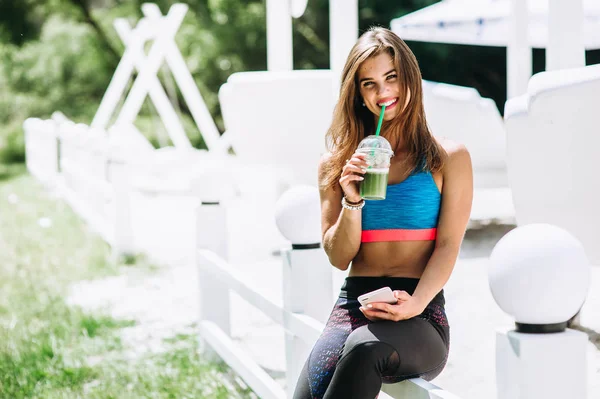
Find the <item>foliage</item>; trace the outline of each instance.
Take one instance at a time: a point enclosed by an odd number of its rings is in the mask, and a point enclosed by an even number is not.
[[[201,357],[195,334],[180,336],[164,342],[164,352],[144,352],[121,341],[123,329],[135,327],[135,321],[118,319],[100,312],[89,313],[67,303],[68,287],[74,282],[116,275],[132,267],[114,262],[107,244],[87,228],[65,203],[54,198],[30,176],[26,174],[22,165],[0,166],[0,197],[3,202],[0,214],[0,377],[0,397],[13,399],[30,398],[48,399],[87,398],[223,398],[256,397],[246,389],[237,389],[229,370],[221,364],[211,364]],[[152,273],[152,267],[143,259],[135,262],[136,273]],[[42,217],[46,219],[46,225],[39,222]]]
[[[141,5],[148,1],[156,3],[164,15],[175,2],[185,2],[190,8],[175,40],[219,129],[224,130],[218,102],[218,90],[233,72],[266,69],[266,33],[265,0],[0,0],[0,148],[9,148],[7,132],[13,133],[26,117],[46,117],[56,110],[60,110],[73,120],[90,123],[119,61],[113,54],[122,54],[124,48],[112,25],[116,18],[127,18],[133,27],[142,16]],[[503,48],[408,42],[418,59],[425,79],[475,87],[483,96],[493,98],[501,112],[506,96],[506,54]],[[305,15],[293,21],[294,65],[295,69],[317,69],[329,67],[329,0],[309,0]],[[361,32],[374,25],[389,27],[392,19],[432,4],[438,0],[413,0],[397,1],[359,0],[359,28]],[[176,88],[168,92],[180,114],[187,133],[196,147],[203,148],[204,144],[171,74],[162,73],[159,78],[166,84]],[[533,72],[544,70],[544,50],[533,50]],[[142,107],[139,125],[145,125],[156,117],[152,105]],[[144,132],[154,144],[164,142],[155,128]],[[600,51],[588,52],[588,63],[600,62]],[[18,155],[9,159],[21,159]]]

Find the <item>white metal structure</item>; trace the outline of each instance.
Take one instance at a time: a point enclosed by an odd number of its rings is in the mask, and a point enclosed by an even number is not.
[[[391,21],[391,29],[405,40],[475,45],[508,47],[507,65],[509,86],[509,98],[524,93],[527,81],[531,74],[530,48],[547,48],[547,70],[585,65],[584,49],[600,49],[600,0],[444,0],[430,6]]]
[[[519,225],[534,223],[549,223],[563,228],[575,235],[583,244],[592,264],[600,264],[600,250],[596,226],[600,223],[600,188],[597,177],[597,160],[599,155],[600,137],[597,132],[600,121],[598,106],[600,87],[600,64],[587,67],[540,73],[532,78],[526,95],[508,101],[505,110],[505,117],[507,133],[507,150],[508,174],[516,212],[516,219]]]

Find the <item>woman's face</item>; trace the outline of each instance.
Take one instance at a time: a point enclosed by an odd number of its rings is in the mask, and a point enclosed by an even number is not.
[[[380,54],[369,58],[363,62],[358,71],[358,81],[360,94],[366,107],[374,114],[378,117],[381,111],[382,105],[386,105],[384,120],[388,121],[391,120],[403,110],[409,101],[409,95],[405,96],[401,91],[398,73],[394,65],[393,58],[386,51]],[[398,103],[401,98],[407,98],[399,108]]]

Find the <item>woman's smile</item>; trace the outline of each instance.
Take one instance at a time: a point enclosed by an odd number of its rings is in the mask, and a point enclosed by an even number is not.
[[[397,97],[393,98],[388,98],[380,100],[377,104],[379,107],[386,106],[386,110],[388,110],[394,107],[395,107],[398,102],[399,98]]]

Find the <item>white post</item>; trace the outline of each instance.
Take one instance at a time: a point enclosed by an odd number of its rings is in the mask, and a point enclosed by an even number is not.
[[[283,292],[284,308],[291,312],[304,314],[313,318],[322,323],[326,322],[333,304],[332,281],[332,269],[325,253],[321,247],[319,193],[315,187],[307,186],[297,186],[284,193],[278,201],[276,207],[276,223],[282,235],[292,243],[291,249],[282,250],[283,266]],[[288,396],[292,396],[299,375],[310,350],[310,345],[290,333],[286,333],[286,373]]]
[[[290,5],[290,0],[267,0],[266,4],[267,20],[267,69],[270,71],[278,71],[293,70],[293,50],[292,19]]]
[[[339,94],[340,82],[342,71],[349,53],[358,38],[358,0],[330,0],[329,6],[330,18],[330,68],[333,73],[333,88],[336,99]]]
[[[325,324],[333,306],[332,279],[331,266],[319,242],[312,244],[293,244],[291,249],[282,250],[283,264],[283,291],[284,309],[291,312],[305,314]],[[310,345],[292,334],[286,333],[285,343],[286,347],[286,374],[288,397],[292,397],[298,377],[310,351]]]
[[[202,199],[196,210],[196,223],[197,249],[209,249],[224,259],[228,259],[227,230],[227,220],[226,209],[218,201]],[[199,266],[200,304],[200,320],[208,320],[215,323],[225,334],[230,335],[230,297],[228,287]]]
[[[510,36],[507,47],[507,100],[525,93],[527,89],[528,82],[532,74],[532,54],[529,42],[528,25],[529,17],[528,0],[511,0],[511,8],[510,19],[511,23]]]
[[[582,67],[586,65],[585,56],[585,50],[583,26],[584,21],[583,0],[549,0],[548,19],[548,42],[546,56],[546,70],[550,71],[554,70],[570,68]]]
[[[113,246],[114,256],[121,257],[133,256],[135,254],[134,239],[131,218],[131,201],[130,194],[131,190],[128,166],[123,158],[119,155],[111,154],[109,159],[110,179],[114,191],[113,204],[113,220],[111,225],[113,229]]]
[[[574,330],[568,329],[562,332],[549,334],[520,333],[516,331],[496,331],[496,367],[497,399],[546,399],[587,398],[586,384],[587,368],[586,355],[588,339],[586,333]]]
[[[590,278],[589,264],[582,244],[571,234],[565,230],[549,224],[531,224],[519,227],[506,234],[496,245],[490,256],[489,285],[495,300],[504,311],[515,318],[516,329],[508,331],[498,331],[496,335],[496,365],[497,399],[554,399],[587,397],[587,334],[566,328],[567,322],[580,308],[585,300]],[[563,295],[567,289],[569,296]]]

